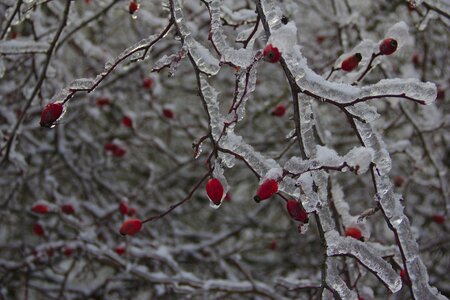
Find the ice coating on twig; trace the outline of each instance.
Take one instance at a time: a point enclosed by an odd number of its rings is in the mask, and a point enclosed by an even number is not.
[[[217,141],[222,133],[224,124],[224,118],[220,111],[219,107],[219,103],[217,99],[219,94],[208,82],[205,75],[200,74],[200,78],[201,90],[204,98],[207,105],[208,113],[210,116],[210,121],[211,131],[213,138]]]
[[[221,56],[221,61],[233,64],[233,65],[245,68],[252,62],[253,54],[252,47],[253,49],[254,37],[250,42],[248,48],[235,49],[230,46],[227,42],[222,27],[221,10],[222,0],[214,0],[210,2],[211,24],[211,37],[212,41],[219,52]]]
[[[339,272],[337,268],[337,264],[334,258],[328,258],[326,264],[327,265],[326,272],[326,283],[343,299],[352,299],[356,300],[358,298],[355,291],[349,289],[343,279],[339,276]]]
[[[327,241],[327,253],[329,256],[344,255],[349,255],[354,257],[370,271],[374,273],[390,290],[394,293],[401,289],[402,286],[400,277],[393,269],[391,265],[382,258],[378,256],[364,243],[350,237],[343,238],[335,231],[330,231],[325,233],[325,237]]]
[[[180,33],[183,39],[185,47],[186,45],[189,52],[196,65],[200,70],[202,72],[209,75],[214,75],[218,73],[220,69],[219,62],[210,52],[207,48],[194,39],[191,32],[186,23],[180,0],[176,0],[172,2],[174,6],[174,18]]]
[[[48,42],[35,42],[24,40],[16,39],[18,40],[4,40],[0,41],[0,54],[11,54],[40,53],[45,53],[48,49],[50,45]]]

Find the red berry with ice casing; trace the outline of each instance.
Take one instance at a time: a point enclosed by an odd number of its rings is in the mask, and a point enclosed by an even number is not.
[[[279,60],[281,56],[281,54],[278,48],[275,47],[271,44],[269,44],[264,48],[263,53],[264,60],[269,62],[272,63],[277,63]]]
[[[41,113],[40,126],[43,127],[52,127],[56,121],[60,118],[63,112],[63,104],[61,103],[50,103],[43,109]]]
[[[386,39],[382,41],[384,42],[381,43],[379,48],[382,55],[389,55],[393,54],[396,50],[398,46],[398,42],[394,39],[392,38],[388,38]]]
[[[223,195],[224,189],[221,182],[217,179],[216,178],[212,178],[210,179],[209,179],[206,185],[206,191],[209,198],[215,205],[219,205],[221,202]]]
[[[344,60],[341,65],[341,69],[348,72],[352,71],[357,68],[358,65],[362,58],[361,54],[360,53],[356,53],[349,57]]]
[[[278,192],[278,182],[274,179],[269,179],[265,181],[259,186],[259,187],[254,198],[255,201],[258,202],[265,200],[269,198]]]

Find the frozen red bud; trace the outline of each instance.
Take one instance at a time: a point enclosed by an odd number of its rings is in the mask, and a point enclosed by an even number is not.
[[[405,180],[406,179],[402,176],[398,175],[393,178],[394,185],[397,187],[400,187],[404,184]]]
[[[151,89],[153,85],[153,80],[150,78],[144,78],[143,83],[143,88],[146,89]]]
[[[48,206],[43,204],[37,204],[35,205],[31,208],[31,210],[32,212],[40,214],[47,214],[49,210]]]
[[[400,276],[403,283],[409,286],[411,285],[411,281],[408,275],[404,269],[401,269],[400,272]]]
[[[75,213],[75,209],[74,209],[73,205],[69,204],[63,204],[61,207],[62,212],[66,214],[73,214]]]
[[[110,102],[109,98],[105,97],[99,97],[98,99],[97,97],[96,104],[99,108],[100,107],[106,106],[110,104]]]
[[[41,224],[37,223],[36,222],[33,226],[33,231],[35,235],[40,236],[44,236],[45,234],[44,228],[43,228]]]
[[[73,252],[73,249],[69,247],[66,247],[63,252],[65,253],[63,254],[67,257],[68,257],[72,256]]]
[[[206,190],[207,194],[210,199],[214,204],[219,205],[221,202],[223,195],[224,190],[222,185],[220,181],[219,180],[215,178],[210,178],[212,179],[209,179],[206,185]]]
[[[119,210],[122,215],[127,215],[128,213],[128,206],[126,202],[125,201],[121,201],[123,202],[120,202],[119,206]]]
[[[281,54],[279,50],[271,44],[267,44],[263,51],[263,56],[265,60],[271,63],[277,63],[279,60],[281,56]]]
[[[133,123],[131,118],[127,116],[124,116],[122,119],[122,124],[127,127],[131,128],[133,127]]]
[[[169,119],[173,119],[174,117],[174,113],[171,109],[167,108],[165,108],[162,110],[164,117],[165,117]]]
[[[281,117],[285,114],[286,110],[286,107],[282,104],[278,104],[274,109],[272,112],[272,115],[279,117]]]
[[[124,156],[126,154],[126,150],[118,146],[113,150],[113,155],[116,157],[120,158]]]
[[[123,255],[125,252],[125,247],[121,246],[117,247],[113,250],[119,255]]]
[[[41,113],[40,126],[45,127],[52,127],[56,121],[60,118],[63,112],[63,104],[61,103],[50,103],[43,109]]]
[[[298,201],[292,199],[287,201],[286,207],[289,214],[294,220],[299,221],[304,223],[308,222],[308,215],[301,205],[300,205]]]
[[[352,71],[357,68],[358,65],[362,58],[361,54],[360,53],[356,53],[344,60],[341,65],[341,69],[348,72]]]
[[[126,220],[122,225],[120,229],[120,234],[123,235],[134,235],[140,231],[142,227],[142,221],[139,219],[128,219],[130,220]]]
[[[134,14],[139,8],[139,4],[136,1],[132,0],[131,0],[129,4],[129,12],[130,14]]]
[[[436,223],[440,225],[441,225],[445,223],[445,215],[437,214],[436,214],[432,216],[432,220]]]
[[[382,55],[390,55],[396,51],[398,44],[396,40],[392,38],[388,38],[382,41],[384,42],[381,43],[379,48]]]
[[[355,239],[363,241],[363,238],[362,233],[360,229],[356,227],[347,227],[345,231],[345,236],[347,237],[351,237]]]
[[[278,192],[278,183],[276,180],[272,179],[267,179],[269,180],[264,181],[259,187],[254,198],[255,201],[258,202],[265,200],[269,198]]]

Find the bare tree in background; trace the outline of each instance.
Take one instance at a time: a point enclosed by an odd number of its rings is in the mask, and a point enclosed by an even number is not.
[[[448,220],[450,149],[448,87],[450,4],[448,0],[373,1],[365,0],[170,0],[166,1],[104,0],[0,0],[0,299],[411,299],[446,299],[450,293]]]

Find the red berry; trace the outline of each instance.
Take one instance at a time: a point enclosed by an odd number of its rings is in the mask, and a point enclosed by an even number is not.
[[[109,151],[113,152],[119,147],[116,144],[112,143],[106,143],[104,147],[104,148],[105,151]]]
[[[129,208],[127,215],[131,217],[132,216],[134,216],[136,212],[136,208],[131,207],[133,208]]]
[[[432,216],[432,220],[436,223],[440,225],[441,225],[445,223],[445,215],[437,214],[436,214]]]
[[[221,202],[223,195],[224,190],[222,185],[220,181],[219,180],[215,178],[210,178],[206,185],[206,190],[207,194],[210,199],[214,204],[219,205]]]
[[[45,232],[43,228],[39,223],[35,223],[33,227],[33,231],[35,235],[40,236],[44,236],[45,234]]]
[[[419,55],[416,53],[415,53],[412,58],[412,61],[415,66],[418,66],[420,63]]]
[[[133,127],[133,123],[131,118],[127,116],[124,116],[122,119],[122,124],[127,127],[131,128]]]
[[[362,58],[361,54],[360,53],[356,53],[344,60],[341,65],[341,69],[348,72],[352,71],[357,68],[358,65]]]
[[[128,219],[130,220],[126,220],[122,225],[120,229],[120,234],[123,235],[134,235],[140,231],[142,227],[142,221],[138,219]]]
[[[390,55],[396,51],[398,44],[396,40],[392,38],[388,38],[382,41],[384,42],[381,43],[379,48],[382,55]]]
[[[279,117],[281,117],[285,114],[286,110],[286,107],[282,104],[278,104],[274,109],[272,112],[272,115]]]
[[[445,90],[440,88],[437,91],[437,99],[440,100],[444,100],[445,96]]]
[[[115,248],[114,251],[119,255],[123,255],[125,252],[125,247],[121,246],[119,246]]]
[[[278,192],[278,183],[276,180],[272,179],[267,179],[269,180],[264,181],[259,187],[254,198],[255,201],[258,202],[265,200],[269,198]]]
[[[40,126],[43,127],[52,127],[56,121],[60,118],[63,112],[63,104],[61,103],[50,103],[43,109],[41,113]]]
[[[232,201],[232,198],[230,192],[227,192],[225,196],[224,200],[230,202]]]
[[[122,215],[127,215],[128,213],[128,205],[125,201],[121,201],[123,202],[120,202],[119,206],[119,210]]]
[[[109,98],[105,97],[99,97],[98,99],[97,97],[96,104],[99,108],[100,107],[106,106],[110,104],[110,102]]]
[[[74,209],[73,205],[69,204],[63,204],[61,207],[62,212],[66,214],[73,214],[75,213],[75,209]]]
[[[47,205],[41,204],[37,204],[35,205],[31,208],[31,210],[32,212],[42,214],[47,214],[49,210]]]
[[[398,175],[393,178],[394,184],[396,187],[400,187],[404,184],[405,180],[406,179],[402,176]]]
[[[278,244],[276,240],[271,240],[269,244],[268,243],[268,248],[273,251],[277,250],[278,246]]]
[[[165,108],[162,110],[164,117],[165,117],[169,119],[173,119],[174,117],[174,113],[171,109],[167,108]]]
[[[316,41],[318,44],[322,44],[324,42],[325,38],[325,36],[320,35],[316,37]]]
[[[308,215],[301,205],[300,205],[298,201],[292,199],[287,202],[287,203],[286,207],[289,214],[294,220],[299,221],[304,223],[308,222]]]
[[[48,256],[48,257],[52,257],[54,254],[54,249],[52,248],[50,248],[46,250],[46,252]]]
[[[69,247],[66,247],[64,250],[64,254],[67,258],[68,257],[72,256],[73,252],[73,249]]]
[[[358,300],[364,300],[366,299],[362,297],[358,297]]]
[[[150,78],[144,78],[143,83],[143,87],[146,89],[151,89],[153,85],[153,80]]]
[[[134,14],[139,8],[139,4],[136,1],[132,0],[131,0],[129,4],[129,12],[130,14]]]
[[[91,0],[85,0],[83,1],[87,4],[90,4],[91,2]]]
[[[11,31],[10,36],[11,39],[16,39],[18,35],[18,32],[14,31]]]
[[[119,158],[122,157],[126,154],[126,150],[118,146],[113,150],[113,154],[114,156]]]
[[[272,46],[274,45],[271,44],[267,44],[263,51],[263,55],[265,60],[271,63],[277,63],[279,60],[281,56],[281,54],[278,49],[278,48]]]
[[[401,269],[400,272],[400,276],[403,283],[409,286],[411,285],[411,281],[408,275],[404,269]]]
[[[362,241],[363,239],[362,233],[360,229],[356,227],[347,227],[345,231],[345,236],[347,237],[351,237],[355,239],[360,240]]]

